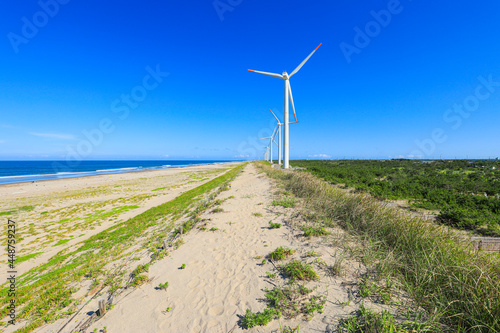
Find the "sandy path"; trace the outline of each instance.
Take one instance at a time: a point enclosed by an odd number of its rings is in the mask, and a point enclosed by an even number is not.
[[[233,182],[231,190],[223,193],[223,197],[236,196],[221,204],[224,212],[207,214],[206,218],[211,218],[206,231],[194,230],[183,239],[187,242],[170,256],[152,266],[148,275],[152,281],[136,290],[124,299],[118,301],[114,309],[90,329],[107,327],[110,332],[130,332],[131,327],[140,327],[140,332],[226,332],[234,328],[238,319],[237,314],[243,314],[247,308],[256,309],[263,309],[264,305],[257,300],[263,288],[270,285],[262,280],[267,268],[260,266],[254,256],[267,254],[271,245],[280,243],[282,230],[269,230],[266,226],[270,218],[266,217],[266,201],[263,206],[257,204],[263,200],[269,201],[270,184],[266,178],[256,178],[254,166],[249,165],[244,173]],[[154,290],[156,286],[167,280],[170,286],[167,291]],[[260,212],[264,217],[252,216],[253,212]],[[187,265],[184,270],[178,268],[183,264]],[[220,229],[216,231],[208,231],[212,227]],[[169,312],[165,312],[168,306],[173,309]],[[236,222],[231,225],[227,222]]]
[[[238,325],[239,316],[244,315],[247,308],[259,313],[267,307],[263,301],[265,287],[272,289],[274,284],[285,284],[280,278],[272,281],[266,278],[266,272],[277,272],[270,263],[261,264],[262,259],[254,259],[255,256],[265,256],[280,245],[297,249],[296,258],[313,249],[328,261],[331,257],[331,247],[324,246],[319,239],[312,241],[301,239],[297,232],[284,225],[279,229],[269,229],[269,220],[282,223],[293,210],[281,209],[281,213],[277,215],[278,208],[271,206],[271,183],[266,176],[258,174],[254,166],[250,164],[244,169],[244,173],[233,181],[231,189],[221,194],[221,198],[230,198],[221,205],[225,212],[205,214],[204,218],[210,218],[206,231],[194,229],[184,237],[185,243],[168,257],[154,264],[149,271],[150,282],[116,300],[115,307],[87,330],[107,328],[108,332],[215,332],[266,332],[277,331],[279,323],[276,319],[266,327],[260,327],[244,330]],[[319,282],[314,282],[313,286],[324,292],[328,299],[328,310],[309,321],[298,318],[291,320],[281,320],[281,324],[307,326],[306,331],[324,331],[334,317],[343,316],[352,311],[355,307],[334,304],[347,299],[347,294],[340,284],[345,278],[324,278]],[[166,281],[170,284],[166,291],[156,289],[157,285]],[[186,265],[185,269],[180,269],[182,263]],[[252,213],[261,213],[260,218]],[[217,232],[208,230],[217,227]]]

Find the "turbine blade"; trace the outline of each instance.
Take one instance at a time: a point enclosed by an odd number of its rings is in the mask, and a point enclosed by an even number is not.
[[[293,97],[292,93],[291,86],[292,85],[288,84],[289,95],[291,103],[292,108],[293,110],[295,121],[295,122],[299,122],[297,120],[296,113],[294,105]]]
[[[275,138],[278,133],[278,125],[275,127],[274,134],[272,137],[272,141],[277,145],[279,144],[275,141]]]
[[[269,139],[272,137],[266,137],[264,138],[260,138],[259,140]]]
[[[271,109],[269,109],[273,115],[276,119],[278,123],[280,123],[279,119],[277,117]]]
[[[283,79],[283,76],[280,74],[271,73],[267,72],[257,71],[248,69],[248,71],[257,73],[273,77]]]
[[[273,140],[277,132],[277,125],[274,129],[270,138],[271,139]]]
[[[290,78],[300,70],[301,68],[309,59],[316,51],[322,44],[321,42],[312,53],[297,67],[289,76]]]

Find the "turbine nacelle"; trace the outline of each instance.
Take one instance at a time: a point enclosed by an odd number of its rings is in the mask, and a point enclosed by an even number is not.
[[[283,79],[288,80],[290,79],[288,78],[290,78],[288,73],[285,71],[282,73]]]

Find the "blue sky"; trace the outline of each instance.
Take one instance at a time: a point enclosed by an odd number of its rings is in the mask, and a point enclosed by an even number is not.
[[[273,72],[291,71],[320,43],[324,43],[291,82],[299,124],[290,125],[290,158],[385,158],[392,157],[451,158],[484,158],[500,156],[500,25],[498,21],[500,2],[489,0],[479,2],[406,0],[396,1],[282,1],[216,0],[190,2],[177,0],[163,1],[111,1],[46,0],[27,2],[5,0],[0,15],[0,159],[210,159],[261,158],[265,143],[257,138],[269,135],[275,125],[269,107],[283,119],[283,81],[246,71],[252,69]]]

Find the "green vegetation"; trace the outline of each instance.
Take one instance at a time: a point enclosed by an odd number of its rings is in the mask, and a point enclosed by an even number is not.
[[[107,264],[114,261],[132,254],[127,251],[139,241],[144,242],[144,248],[149,249],[153,260],[161,257],[157,249],[162,248],[162,242],[166,239],[174,239],[171,232],[175,221],[184,216],[195,218],[211,207],[211,203],[219,192],[224,187],[237,176],[244,164],[241,164],[224,174],[199,186],[187,191],[170,201],[150,209],[124,222],[119,223],[81,242],[79,247],[72,251],[65,249],[61,251],[45,263],[18,277],[18,283],[16,304],[19,310],[17,317],[18,321],[28,323],[23,327],[19,328],[16,332],[30,332],[45,323],[53,322],[61,317],[60,310],[66,307],[75,309],[77,305],[71,295],[78,290],[75,286],[84,279],[101,280],[104,286],[110,286],[111,290],[116,290],[122,283],[122,272],[104,270]],[[8,295],[8,287],[4,284],[0,292],[0,317],[4,318],[8,312],[7,305],[10,299]],[[136,286],[147,281],[147,276],[139,272],[145,269],[145,265],[141,268],[137,267],[129,285]],[[109,211],[96,213],[85,216],[94,218],[101,217]],[[181,238],[173,244],[174,249],[182,244]],[[123,207],[118,207],[111,212],[123,211]]]
[[[291,262],[278,267],[293,281],[298,280],[307,280],[305,281],[314,280],[319,280],[319,276],[317,274],[311,266],[302,262],[298,260],[295,260]]]
[[[293,208],[295,205],[295,200],[292,198],[287,196],[280,200],[273,200],[272,205],[275,206],[281,206],[287,208]]]
[[[170,187],[162,187],[154,189],[151,191],[158,191],[169,188]]]
[[[136,276],[135,276],[132,281],[130,285],[133,287],[135,287],[139,286],[148,281],[148,277],[144,274],[140,274]]]
[[[312,251],[307,252],[305,256],[308,257],[320,257],[320,255],[316,252],[314,250],[310,250]]]
[[[385,207],[376,200],[365,195],[348,193],[332,186],[306,172],[285,172],[267,167],[261,166],[270,177],[280,180],[285,189],[302,199],[309,210],[315,212],[326,227],[338,225],[363,242],[363,253],[362,258],[366,263],[373,262],[380,277],[398,281],[411,301],[411,308],[425,310],[424,317],[429,323],[437,319],[442,326],[440,331],[466,332],[491,332],[500,331],[500,260],[498,255],[468,249],[464,247],[463,240],[458,234],[409,214],[401,214],[400,210]]]
[[[424,332],[443,332],[439,327],[430,327],[424,324],[406,321],[402,323],[396,321],[393,315],[384,309],[381,313],[377,313],[363,306],[362,306],[360,310],[356,311],[352,317],[342,320],[341,321],[337,328],[339,333],[352,333],[367,332],[390,333]]]
[[[322,313],[324,304],[326,303],[326,297],[322,296],[317,296],[311,295],[312,291],[303,285],[292,283],[283,287],[276,287],[271,290],[265,289],[267,306],[265,310],[259,313],[252,313],[248,308],[244,317],[240,320],[240,325],[245,328],[250,328],[256,326],[264,326],[274,319],[283,316],[287,318],[293,318],[299,315],[304,315],[308,318],[312,317],[315,312]]]
[[[70,239],[63,239],[61,240],[60,240],[53,245],[54,247],[57,246],[62,245],[68,242],[69,242]]]
[[[267,300],[269,308],[274,310],[281,315],[285,316],[287,318],[293,318],[300,314],[303,314],[309,317],[313,315],[315,311],[322,313],[323,311],[323,307],[326,301],[326,297],[322,296],[310,296],[312,290],[302,285],[292,283],[284,287],[275,287],[274,289],[270,290],[266,288],[266,292],[265,296]]]
[[[251,328],[257,326],[265,326],[274,319],[279,317],[278,313],[274,310],[267,308],[261,313],[252,313],[248,308],[244,317],[240,321],[240,325],[245,328]]]
[[[162,290],[166,290],[168,288],[169,284],[170,283],[166,282],[164,283],[160,283],[158,287],[158,289]]]
[[[272,229],[276,229],[281,227],[281,224],[279,223],[274,223],[271,221],[269,221],[270,228]]]
[[[0,212],[0,216],[13,215],[18,211],[16,210],[7,210],[9,211]]]
[[[281,247],[279,247],[269,254],[269,258],[270,258],[273,260],[282,260],[293,254],[296,251],[289,248]]]
[[[262,214],[258,212],[254,212],[253,215],[257,217],[262,217],[263,215]]]
[[[491,235],[500,235],[500,161],[492,161],[442,160],[431,161],[397,160],[371,161],[294,161],[292,165],[305,168],[315,175],[333,184],[342,184],[347,188],[354,188],[358,191],[368,192],[376,198],[387,199],[402,199],[409,200],[412,206],[429,210],[439,210],[438,220],[442,223],[458,228],[474,230],[482,234]]]
[[[184,265],[183,263],[180,268],[181,269],[185,269],[186,267],[185,263]]]
[[[0,212],[0,216],[13,215],[22,212],[29,212],[33,210],[34,210],[35,206],[32,206],[31,205],[27,206],[17,207],[18,208],[7,210],[9,211]]]
[[[334,263],[331,265],[326,265],[326,268],[325,266],[327,273],[331,276],[335,276],[340,275],[341,271],[342,273],[343,264],[343,260],[345,260],[341,257],[336,257]]]
[[[300,229],[304,232],[304,236],[308,237],[315,236],[327,235],[328,233],[328,231],[322,227],[305,226],[301,226]]]
[[[37,253],[32,253],[24,256],[20,256],[15,259],[15,264],[19,264],[23,262],[31,259],[34,258],[43,253],[44,252],[35,252]]]

